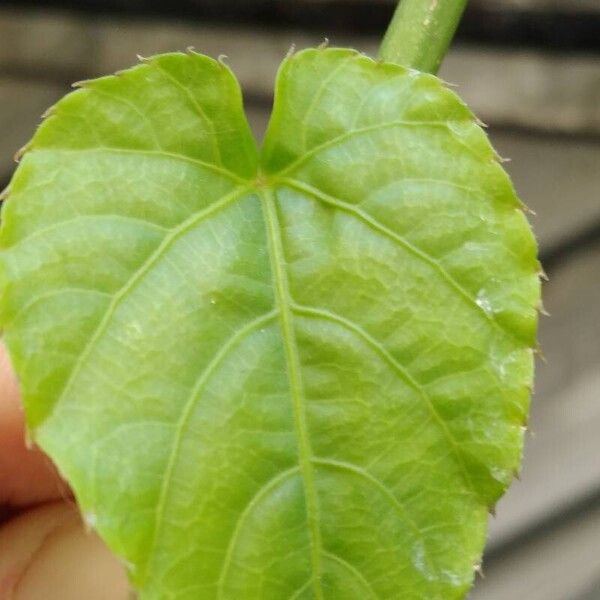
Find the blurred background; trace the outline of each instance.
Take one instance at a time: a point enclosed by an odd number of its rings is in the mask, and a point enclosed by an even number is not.
[[[600,0],[472,0],[440,75],[452,84],[488,126],[491,137],[500,154],[513,160],[506,165],[524,202],[537,214],[531,218],[541,246],[541,258],[550,281],[544,285],[544,304],[551,316],[542,319],[540,336],[545,362],[540,360],[523,472],[497,508],[497,516],[491,520],[490,537],[483,568],[484,578],[479,577],[471,600],[600,600]],[[30,138],[45,109],[71,88],[69,83],[122,69],[136,62],[136,56],[192,47],[213,56],[225,54],[244,87],[248,112],[257,135],[262,136],[269,113],[276,67],[293,43],[298,48],[320,44],[326,36],[332,45],[350,45],[374,55],[395,5],[395,0],[36,0],[0,2],[0,190],[12,175],[14,153]]]

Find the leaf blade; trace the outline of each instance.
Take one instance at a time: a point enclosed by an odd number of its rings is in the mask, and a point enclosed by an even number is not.
[[[143,598],[423,598],[461,598],[467,592],[484,543],[487,508],[505,490],[520,457],[532,373],[531,356],[539,291],[534,242],[511,184],[469,110],[434,77],[375,62],[348,50],[312,50],[287,59],[279,73],[273,117],[259,158],[245,119],[237,82],[224,66],[200,56],[166,55],[117,77],[101,79],[67,98],[39,131],[14,180],[0,236],[5,286],[1,307],[7,342],[23,384],[29,418],[37,437],[73,483],[79,501],[115,552],[125,559]]]

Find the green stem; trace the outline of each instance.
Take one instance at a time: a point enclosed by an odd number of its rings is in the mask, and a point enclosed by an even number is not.
[[[455,32],[468,0],[401,0],[386,33],[381,46],[379,55],[382,60],[399,64],[408,67],[436,74]]]

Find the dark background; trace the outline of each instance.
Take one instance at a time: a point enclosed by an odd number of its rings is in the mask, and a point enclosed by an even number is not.
[[[320,33],[324,31],[331,33],[350,31],[377,35],[385,29],[393,11],[394,3],[387,0],[178,0],[171,2],[156,0],[14,0],[1,3],[5,5],[35,8],[63,8],[91,14],[117,14],[134,17],[142,15],[147,18],[174,18],[205,23],[250,24],[273,27],[299,27]],[[600,50],[600,43],[598,13],[594,0],[536,1],[484,1],[472,0],[458,31],[458,41],[502,45],[517,45],[544,49],[587,50]]]
[[[484,567],[485,579],[478,579],[472,600],[600,600],[600,220],[600,0],[471,0],[453,47],[440,75],[453,84],[490,128],[490,135],[500,154],[513,160],[506,165],[523,200],[538,214],[532,220],[549,280],[544,289],[545,305],[551,316],[542,319],[540,338],[546,362],[540,361],[523,474],[497,508],[497,517],[491,521],[490,539]],[[333,45],[352,45],[373,55],[395,6],[393,0],[30,0],[0,1],[0,185],[7,183],[13,169],[12,154],[30,138],[44,110],[70,89],[71,82],[115,71],[135,63],[137,53],[144,55],[191,46],[210,55],[225,54],[245,88],[247,109],[256,132],[260,137],[269,114],[273,81],[277,65],[294,42],[299,48],[320,43],[326,36]]]

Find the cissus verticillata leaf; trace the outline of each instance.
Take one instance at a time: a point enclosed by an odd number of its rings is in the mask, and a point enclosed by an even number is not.
[[[238,84],[226,65],[197,54],[163,54],[116,76],[91,81],[59,102],[29,145],[10,187],[1,230],[3,294],[0,313],[7,343],[22,386],[31,433],[67,477],[88,520],[125,562],[142,600],[445,600],[465,597],[484,546],[488,509],[503,493],[519,465],[531,383],[539,287],[535,243],[512,186],[484,134],[465,105],[434,76],[371,60],[349,49],[306,50],[285,60],[278,77],[273,114],[262,150],[258,150],[245,118]]]

